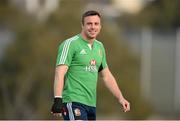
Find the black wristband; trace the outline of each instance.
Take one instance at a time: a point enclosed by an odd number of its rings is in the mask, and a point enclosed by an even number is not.
[[[54,103],[62,103],[62,98],[54,98]]]
[[[54,98],[54,103],[51,110],[53,113],[61,113],[62,105],[63,107],[62,98]]]

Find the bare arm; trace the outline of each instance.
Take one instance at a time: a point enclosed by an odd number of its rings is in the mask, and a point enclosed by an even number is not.
[[[114,77],[111,73],[108,67],[104,69],[100,72],[100,73],[103,80],[106,86],[118,100],[120,104],[122,104],[124,111],[126,112],[130,110],[130,105],[129,103],[123,96],[120,89],[119,88]]]
[[[55,70],[55,74],[54,85],[54,103],[51,109],[51,112],[53,115],[59,117],[57,116],[62,116],[61,112],[62,104],[62,92],[64,85],[64,77],[68,69],[68,66],[64,65],[59,65],[61,66],[57,66]]]
[[[58,97],[62,96],[62,92],[64,85],[64,77],[68,69],[68,66],[64,65],[59,65],[61,66],[57,66],[55,72],[54,88],[54,97]]]

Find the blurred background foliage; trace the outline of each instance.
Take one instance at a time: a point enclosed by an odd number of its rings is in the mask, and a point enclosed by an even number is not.
[[[132,15],[128,15],[130,14],[123,15],[123,17],[119,18],[119,24],[128,27],[132,27],[136,28],[143,27],[148,27],[158,29],[162,29],[160,30],[167,29],[165,30],[171,29],[175,29],[179,28],[180,24],[180,13],[178,12],[178,8],[180,5],[180,1],[178,0],[172,0],[174,1],[166,0],[153,0],[153,1],[148,3],[148,5],[141,10],[138,14]]]
[[[0,87],[0,119],[56,119],[50,115],[50,109],[53,102],[53,86],[55,63],[58,45],[64,40],[80,32],[81,28],[81,15],[85,9],[87,3],[83,0],[62,0],[59,8],[54,12],[50,16],[46,21],[40,22],[31,15],[29,15],[17,8],[8,4],[8,0],[0,0],[0,25],[6,27],[15,33],[14,40],[9,44],[1,61],[0,62],[0,78],[1,82]],[[97,119],[106,119],[110,116],[110,119],[145,119],[150,116],[153,110],[150,104],[145,100],[141,98],[140,94],[139,83],[140,61],[137,56],[133,55],[131,51],[121,35],[117,35],[117,32],[111,31],[109,23],[103,20],[103,26],[102,31],[98,38],[98,40],[102,41],[106,49],[108,65],[114,75],[124,95],[131,103],[131,112],[127,113],[123,113],[120,106],[116,100],[105,87],[101,80],[99,80],[98,85]],[[137,15],[129,15],[127,14],[118,19],[119,27],[138,27],[145,26],[165,28],[173,28],[179,26],[180,13],[177,10],[180,2],[177,0],[172,1],[166,0],[156,0],[148,5]]]

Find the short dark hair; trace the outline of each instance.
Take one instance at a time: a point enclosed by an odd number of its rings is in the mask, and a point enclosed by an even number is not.
[[[92,10],[88,10],[90,11],[86,11],[82,16],[82,20],[81,21],[84,26],[84,18],[88,16],[95,16],[95,15],[99,16],[100,19],[101,17],[101,16],[99,12]]]

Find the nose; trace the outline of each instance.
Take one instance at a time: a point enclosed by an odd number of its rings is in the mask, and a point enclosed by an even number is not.
[[[93,29],[95,29],[96,25],[94,24],[92,24],[91,27]]]

